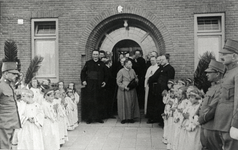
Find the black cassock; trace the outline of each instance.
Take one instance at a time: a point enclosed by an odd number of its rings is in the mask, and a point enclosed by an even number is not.
[[[175,73],[175,71],[173,67],[169,64],[165,65],[167,66],[160,66],[160,68],[150,77],[148,81],[149,83],[149,92],[148,99],[147,114],[148,119],[153,120],[153,121],[163,123],[163,120],[161,115],[164,111],[165,104],[163,102],[162,92],[165,90],[168,90],[167,84],[169,79],[174,79]]]
[[[88,61],[87,61],[84,67],[81,72],[81,82],[86,81],[87,83],[86,87],[81,89],[83,90],[81,91],[82,97],[82,102],[81,100],[82,108],[82,120],[87,121],[97,121],[102,119],[103,118],[103,114],[102,114],[104,107],[103,90],[102,86],[101,88],[103,82],[107,82],[108,78],[107,80],[106,68],[105,64],[99,60],[100,61],[95,62],[94,60],[90,60]]]

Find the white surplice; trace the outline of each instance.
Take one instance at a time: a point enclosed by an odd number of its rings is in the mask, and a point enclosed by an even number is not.
[[[159,67],[156,63],[155,65],[151,65],[147,70],[145,77],[144,88],[145,86],[145,99],[144,110],[144,114],[146,114],[147,110],[148,95],[149,91],[148,81],[149,77],[151,77],[156,71]]]

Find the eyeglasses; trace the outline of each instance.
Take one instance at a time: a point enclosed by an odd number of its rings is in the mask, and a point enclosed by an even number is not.
[[[16,73],[8,72],[14,75],[18,75],[20,74]]]
[[[215,71],[211,72],[205,72],[208,73],[218,73]]]

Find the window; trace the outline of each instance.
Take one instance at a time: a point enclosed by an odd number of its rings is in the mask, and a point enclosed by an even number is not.
[[[42,63],[41,67],[38,72],[37,77],[40,79],[48,78],[55,82],[58,81],[58,53],[58,20],[56,19],[32,19],[32,57],[36,56],[34,55],[39,55],[43,57],[44,59]]]
[[[224,33],[225,29],[224,20],[224,15],[223,13],[220,13],[216,14],[195,14],[194,18],[194,22],[195,48],[195,65],[194,67],[196,70],[199,59],[199,58],[204,52],[208,51],[213,52],[217,60],[219,60],[219,50],[222,49],[222,48],[224,44]]]

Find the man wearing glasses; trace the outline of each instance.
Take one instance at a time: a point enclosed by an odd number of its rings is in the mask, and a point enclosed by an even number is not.
[[[19,76],[19,71],[17,70],[17,66],[16,62],[3,62],[2,65],[2,76],[0,82],[0,149],[10,149],[11,147],[11,139],[13,135],[15,129],[17,129],[21,127],[20,122],[17,105],[16,98],[16,96],[14,92],[14,85],[18,76]]]

